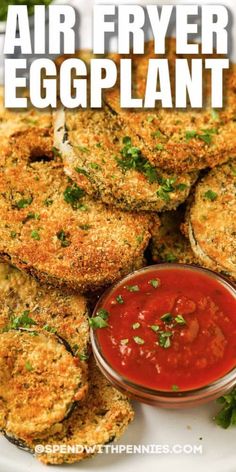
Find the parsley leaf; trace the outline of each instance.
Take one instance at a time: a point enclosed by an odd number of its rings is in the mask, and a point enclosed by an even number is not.
[[[209,200],[211,201],[215,201],[217,198],[218,194],[210,189],[204,193],[204,197]]]
[[[170,263],[173,262],[177,261],[177,257],[172,253],[167,253],[166,255],[165,253],[164,259],[165,261]]]
[[[60,230],[56,235],[57,237],[61,242],[61,247],[67,247],[71,244],[68,238],[68,233],[64,232],[64,230]]]
[[[138,336],[134,336],[133,339],[134,340],[136,344],[143,345],[145,342],[143,339]]]
[[[180,314],[178,315],[174,318],[176,323],[181,324],[179,325],[183,325],[187,324],[186,319],[185,321],[184,317]]]
[[[165,323],[167,323],[167,324],[172,322],[173,318],[171,313],[166,313],[159,318]]]
[[[10,329],[26,328],[30,328],[32,326],[37,324],[33,319],[29,317],[29,310],[25,310],[22,315],[17,317],[12,318],[10,323],[8,327]]]
[[[32,371],[33,369],[33,368],[29,361],[26,361],[25,363],[25,367],[27,371]]]
[[[24,199],[24,198],[19,200],[16,204],[16,205],[18,209],[23,209],[30,205],[31,204],[33,200],[32,197],[27,198],[29,199]]]
[[[171,201],[170,200],[170,198],[169,193],[175,191],[176,188],[175,188],[174,184],[176,180],[175,176],[171,178],[165,178],[167,179],[162,178],[160,184],[161,182],[161,186],[157,191],[157,195],[163,200],[167,202]]]
[[[119,304],[123,304],[124,302],[123,297],[120,295],[119,294],[116,298],[116,300]]]
[[[160,328],[159,325],[152,325],[150,326],[153,331],[155,332],[159,331]]]
[[[139,328],[141,326],[139,322],[135,322],[137,323],[133,323],[132,328],[135,330]]]
[[[138,292],[139,290],[139,286],[137,285],[132,285],[134,286],[130,285],[132,286],[127,286],[125,287],[128,291],[133,292]]]
[[[99,309],[98,309],[95,316],[89,319],[89,325],[95,329],[99,328],[103,328],[108,326],[107,320],[109,316],[108,310],[101,308]]]
[[[77,209],[79,208],[81,204],[80,201],[83,196],[84,198],[85,193],[83,189],[81,189],[76,183],[72,183],[74,184],[70,186],[67,186],[63,194],[64,196],[64,200],[71,205],[73,209]]]
[[[185,134],[185,139],[188,141],[193,138],[195,138],[203,141],[207,144],[210,145],[212,141],[212,136],[213,134],[217,134],[218,130],[215,128],[210,128],[208,129],[202,129],[202,133],[198,133],[197,131],[193,130],[187,130]]]
[[[153,288],[156,288],[160,286],[160,281],[156,279],[153,279],[148,282]]]
[[[166,331],[161,331],[159,334],[159,340],[158,342],[161,347],[165,348],[169,348],[171,345],[171,341],[170,339],[173,334],[173,333]]]
[[[100,316],[96,316],[89,319],[89,323],[90,327],[95,328],[93,329],[104,328],[108,326],[108,325],[107,321]]]
[[[223,396],[218,399],[218,403],[222,404],[222,409],[218,412],[214,418],[213,418],[217,425],[221,426],[222,428],[226,429],[230,426],[235,426],[236,424],[236,387],[234,387],[232,391],[229,393]]]
[[[122,159],[116,158],[117,163],[122,169],[125,172],[132,169],[144,174],[144,175],[150,183],[156,182],[160,181],[155,167],[143,156],[141,151],[138,147],[132,146],[132,142],[130,137],[127,136],[123,138],[123,142],[124,146],[121,150]]]
[[[31,238],[32,238],[37,241],[39,241],[41,239],[38,231],[37,230],[33,230],[31,233]]]

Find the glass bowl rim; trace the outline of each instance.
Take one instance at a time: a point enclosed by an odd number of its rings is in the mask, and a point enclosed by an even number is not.
[[[104,375],[118,388],[120,388],[128,394],[138,397],[145,402],[165,403],[170,405],[175,403],[186,404],[210,399],[212,395],[216,396],[220,396],[223,389],[225,391],[233,387],[236,383],[236,366],[222,376],[210,383],[197,388],[182,391],[174,390],[172,391],[153,389],[134,382],[125,377],[114,369],[104,356],[96,335],[96,329],[90,327],[90,336],[93,353],[98,364]],[[159,263],[141,268],[130,273],[111,286],[107,288],[98,300],[92,314],[93,317],[97,311],[101,306],[104,300],[121,285],[140,274],[147,272],[157,271],[167,269],[184,269],[200,272],[211,278],[215,279],[222,285],[236,298],[236,287],[234,283],[223,275],[217,273],[209,269],[189,264],[171,263]]]

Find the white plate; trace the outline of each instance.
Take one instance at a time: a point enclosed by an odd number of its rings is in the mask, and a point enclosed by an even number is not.
[[[176,444],[181,446],[188,445],[197,446],[201,445],[203,450],[201,454],[190,453],[186,454],[122,454],[99,454],[91,459],[87,459],[74,465],[66,466],[53,466],[53,472],[87,471],[116,472],[168,472],[174,471],[189,472],[236,472],[236,428],[224,430],[214,424],[211,418],[219,408],[214,402],[200,407],[189,410],[164,410],[149,406],[136,404],[136,417],[134,421],[117,444],[138,444],[149,445],[154,444],[171,446]],[[0,437],[0,472],[45,472],[46,467],[38,462],[35,458],[26,452],[19,450],[4,438]]]

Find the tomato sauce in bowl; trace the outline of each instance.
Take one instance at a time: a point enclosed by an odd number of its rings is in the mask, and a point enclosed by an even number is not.
[[[123,381],[154,392],[175,392],[182,393],[199,389],[212,384],[234,370],[236,366],[236,290],[222,278],[208,270],[175,264],[162,264],[142,269],[125,278],[106,293],[99,302],[91,319],[93,348],[95,344],[95,358],[98,351],[108,367],[114,371]]]

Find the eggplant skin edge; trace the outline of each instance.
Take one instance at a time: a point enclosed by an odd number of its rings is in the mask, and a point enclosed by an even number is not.
[[[20,449],[30,453],[34,455],[34,451],[32,448],[28,447],[26,441],[25,441],[19,437],[16,437],[8,433],[3,429],[0,428],[0,434],[3,434],[6,439]],[[62,336],[57,333],[51,333],[51,335],[57,339],[57,341],[65,347],[66,351],[70,353],[74,358],[79,359],[75,355],[68,341],[63,338]],[[78,402],[78,401],[74,400],[69,406],[67,410],[63,419],[56,424],[62,423],[63,421],[68,419],[74,410]],[[25,328],[19,327],[21,328],[11,328],[10,331],[14,331],[35,332],[39,331],[43,333],[45,331],[42,329],[31,329]],[[79,383],[78,389],[82,387],[81,382]],[[86,383],[88,379],[84,379],[84,383]],[[47,434],[50,435],[50,429]]]

